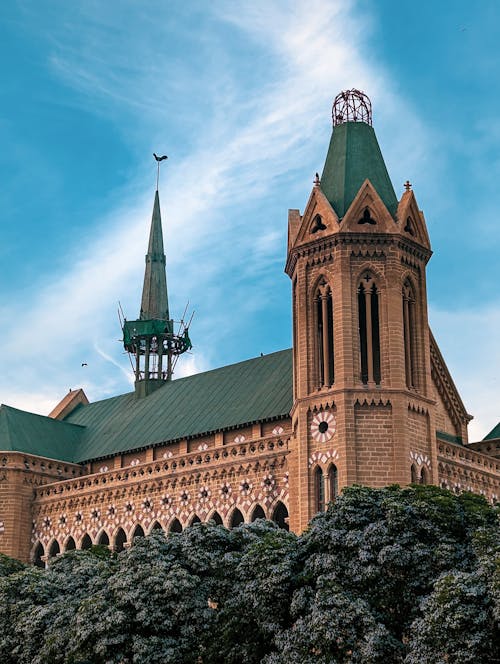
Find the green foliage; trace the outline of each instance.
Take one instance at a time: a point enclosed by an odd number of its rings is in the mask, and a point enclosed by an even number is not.
[[[0,650],[4,664],[82,664],[86,662],[204,664],[300,664],[404,662],[408,664],[443,662],[494,664],[500,612],[500,571],[498,515],[483,499],[468,493],[457,496],[432,486],[377,489],[350,487],[298,537],[265,520],[230,530],[212,523],[197,524],[181,533],[166,537],[160,532],[135,540],[132,547],[117,555],[102,547],[72,552],[53,560],[45,571],[0,557]]]

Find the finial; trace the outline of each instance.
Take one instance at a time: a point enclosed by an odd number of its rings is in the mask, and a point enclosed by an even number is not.
[[[372,127],[372,111],[371,102],[367,95],[363,92],[353,88],[353,89],[340,92],[334,99],[332,110],[333,127],[334,126],[348,122],[364,122]]]
[[[157,153],[153,153],[153,155],[157,163],[157,172],[156,189],[158,192],[159,178],[160,162],[164,160],[168,159],[167,155],[160,156],[160,157],[155,154]]]
[[[315,173],[315,179],[314,177],[313,183],[315,187],[319,187],[320,185],[320,180],[318,172]]]
[[[412,184],[411,184],[408,179],[404,184],[403,186],[404,186],[407,192],[411,190]]]

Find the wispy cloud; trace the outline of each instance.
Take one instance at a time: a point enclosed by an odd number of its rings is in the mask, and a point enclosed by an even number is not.
[[[373,27],[366,11],[362,17],[355,2],[302,2],[216,3],[205,13],[206,29],[193,35],[189,22],[176,22],[162,3],[155,4],[154,21],[150,10],[131,2],[119,18],[101,3],[87,3],[79,9],[80,21],[61,20],[52,32],[49,67],[66,85],[79,93],[76,100],[86,111],[117,119],[117,130],[136,153],[171,140],[175,149],[163,177],[162,200],[170,293],[174,311],[180,312],[187,298],[198,311],[193,334],[197,354],[179,361],[178,377],[227,361],[220,340],[252,328],[254,312],[269,306],[263,313],[283,328],[281,346],[289,344],[289,319],[275,320],[277,292],[289,298],[280,268],[286,244],[286,208],[304,205],[314,172],[321,169],[330,132],[329,109],[335,92],[355,86],[368,91],[374,104],[379,137],[396,182],[405,180],[418,167],[425,170],[434,137],[397,90],[388,73],[365,51]],[[73,246],[61,269],[45,278],[15,311],[4,335],[8,354],[22,353],[30,368],[22,376],[14,368],[0,377],[0,387],[10,402],[37,410],[68,384],[76,387],[82,379],[81,358],[92,353],[98,356],[86,380],[92,400],[129,388],[128,363],[122,353],[114,312],[119,298],[130,318],[137,312],[148,223],[151,214],[150,175],[145,166],[129,180],[129,192],[120,205],[92,223],[92,234]],[[241,72],[253,67],[233,44],[237,44],[261,61],[251,83]],[[175,40],[199,41],[197,55],[184,55]],[[444,313],[434,326],[440,339],[446,326]],[[31,385],[40,383],[40,395],[34,398]],[[268,298],[269,283],[280,283]],[[37,345],[32,342],[32,329],[37,329]]]

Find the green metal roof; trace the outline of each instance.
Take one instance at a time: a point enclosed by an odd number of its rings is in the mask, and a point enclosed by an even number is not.
[[[63,461],[73,461],[82,438],[84,430],[81,426],[63,422],[44,416],[24,411],[5,405],[0,405],[0,451],[17,451]]]
[[[329,201],[339,218],[343,217],[357,194],[365,179],[369,179],[391,214],[395,218],[398,203],[375,133],[372,127],[363,122],[345,122],[334,127],[321,179],[321,189]]]
[[[484,438],[483,440],[488,440],[500,438],[500,421]]]
[[[141,399],[130,393],[86,405],[80,404],[63,422],[4,406],[0,410],[0,450],[15,450],[67,461],[82,462],[185,437],[189,437],[288,415],[292,406],[292,351],[286,350],[169,382],[155,392]]]

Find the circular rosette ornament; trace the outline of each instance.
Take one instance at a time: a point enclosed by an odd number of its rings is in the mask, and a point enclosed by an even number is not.
[[[317,441],[322,443],[331,439],[335,433],[336,429],[336,420],[334,415],[330,411],[326,410],[318,413],[313,417],[310,428],[313,438]]]

